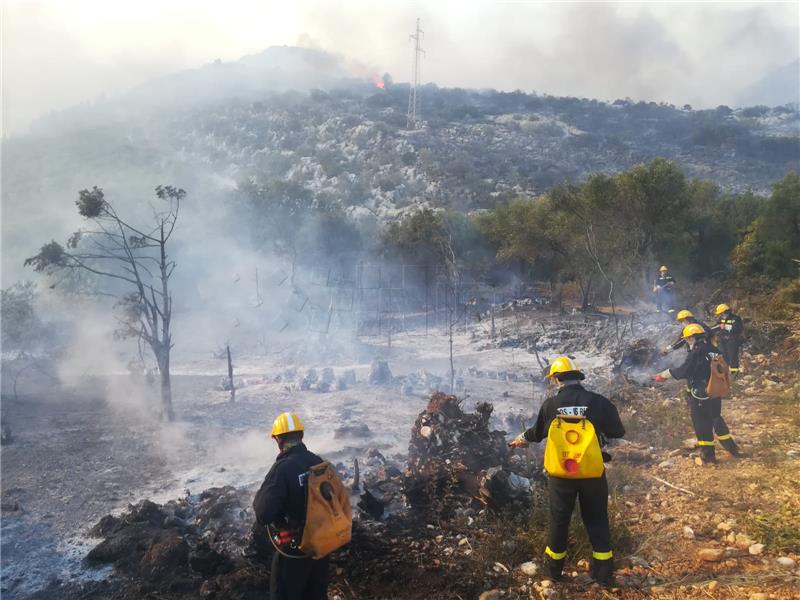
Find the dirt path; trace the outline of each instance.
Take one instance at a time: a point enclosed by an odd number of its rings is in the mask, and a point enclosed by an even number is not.
[[[628,559],[633,564],[620,571],[620,575],[652,573],[658,583],[647,592],[656,597],[688,597],[749,598],[765,592],[771,598],[800,598],[800,524],[800,457],[796,454],[800,418],[797,412],[797,400],[787,395],[740,393],[725,403],[723,414],[747,455],[744,459],[734,459],[718,447],[719,464],[712,467],[700,467],[694,464],[694,451],[656,452],[657,460],[645,467],[633,487],[640,490],[629,498],[623,495],[624,514],[619,514],[637,541],[636,555],[645,561]]]

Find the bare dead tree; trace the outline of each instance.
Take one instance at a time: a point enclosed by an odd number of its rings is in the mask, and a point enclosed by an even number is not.
[[[449,349],[450,379],[450,393],[455,393],[455,375],[453,349],[453,332],[460,319],[458,309],[461,293],[461,275],[459,270],[453,245],[452,234],[448,231],[447,238],[441,241],[442,253],[444,260],[444,280],[446,292],[446,303]]]
[[[615,303],[614,294],[614,280],[607,273],[602,264],[600,259],[592,223],[588,222],[586,229],[586,248],[587,252],[594,262],[598,270],[609,286],[609,291],[608,300],[611,307],[615,328],[615,332],[618,345],[621,345],[621,337]]]
[[[90,225],[72,234],[65,248],[55,241],[45,244],[36,255],[25,260],[25,266],[31,266],[35,271],[50,274],[58,272],[87,272],[108,286],[107,294],[118,298],[117,306],[122,312],[117,318],[119,327],[116,333],[121,337],[135,337],[149,346],[157,363],[160,375],[162,410],[162,419],[174,420],[170,373],[170,355],[173,344],[171,329],[174,303],[168,284],[177,264],[168,255],[168,245],[177,224],[181,200],[185,197],[186,191],[172,186],[157,186],[154,191],[162,207],[153,206],[152,223],[146,227],[138,227],[122,217],[105,197],[102,189],[95,186],[90,190],[80,190],[76,206]]]

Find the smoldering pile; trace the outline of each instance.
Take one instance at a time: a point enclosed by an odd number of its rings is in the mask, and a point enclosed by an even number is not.
[[[616,356],[613,372],[619,374],[626,380],[641,385],[647,385],[650,381],[650,376],[664,361],[663,356],[653,342],[647,339],[639,339],[624,347]]]
[[[271,554],[271,548],[264,534],[253,528],[254,518],[251,507],[252,491],[226,486],[219,488],[211,488],[196,496],[189,496],[160,505],[147,500],[131,506],[120,516],[107,515],[96,524],[90,534],[105,539],[87,554],[86,563],[91,566],[112,565],[117,576],[130,582],[129,597],[144,597],[159,590],[169,590],[171,597],[245,598],[255,593],[263,593],[268,584],[267,562]]]
[[[493,409],[490,403],[478,403],[475,414],[462,411],[461,403],[456,397],[437,392],[432,395],[426,408],[418,417],[413,427],[407,466],[403,477],[405,494],[408,504],[414,508],[446,513],[474,504],[500,509],[513,501],[526,499],[530,495],[531,480],[512,472],[509,467],[510,455],[503,431],[489,431],[489,422]]]
[[[120,516],[106,515],[92,528],[90,535],[104,539],[86,556],[85,563],[90,568],[112,566],[115,575],[109,579],[63,588],[60,598],[115,598],[119,600],[137,600],[141,598],[157,598],[176,600],[203,598],[214,600],[248,600],[267,597],[273,548],[264,529],[256,525],[252,509],[253,489],[226,487],[207,489],[201,494],[159,504],[146,500],[131,506]],[[350,588],[349,580],[360,577],[367,580],[408,561],[404,546],[390,547],[385,541],[386,522],[365,524],[355,519],[351,544],[332,554],[332,591]],[[375,476],[369,475],[368,480],[400,478],[400,471],[383,465],[378,458]]]

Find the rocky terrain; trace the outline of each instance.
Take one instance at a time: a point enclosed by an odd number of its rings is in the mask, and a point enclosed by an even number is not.
[[[217,214],[222,201],[233,197],[243,202],[260,190],[275,201],[284,196],[306,203],[344,207],[361,219],[390,219],[409,206],[427,205],[469,211],[488,207],[521,193],[539,194],[560,183],[581,181],[594,172],[618,172],[660,157],[674,160],[687,175],[709,180],[734,191],[765,192],[790,169],[800,167],[800,115],[796,105],[698,110],[655,102],[633,102],[622,98],[612,103],[588,99],[487,90],[441,89],[431,83],[422,90],[423,126],[410,132],[406,127],[407,85],[376,77],[344,78],[336,64],[326,71],[324,57],[276,48],[239,62],[208,68],[143,87],[130,97],[112,98],[49,117],[26,135],[3,141],[4,247],[26,247],[28,229],[24,207],[36,202],[40,229],[59,233],[66,225],[59,219],[76,191],[93,184],[105,188],[124,204],[142,199],[156,184],[170,182],[187,189],[194,204],[205,207],[204,218]],[[19,256],[4,256],[4,266],[8,273],[19,268]],[[255,69],[247,81],[262,79],[262,87],[238,85],[249,69]],[[195,77],[203,79],[200,88],[182,86]],[[268,84],[277,72],[283,73],[281,83]]]

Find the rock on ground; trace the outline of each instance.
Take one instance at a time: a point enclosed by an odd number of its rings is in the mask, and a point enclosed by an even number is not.
[[[720,561],[724,557],[725,551],[724,549],[714,548],[706,548],[700,549],[697,553],[697,557],[701,560],[707,562],[716,562]]]
[[[385,360],[379,360],[375,359],[371,364],[369,376],[369,382],[374,385],[388,385],[392,383],[393,377],[387,361]]]

